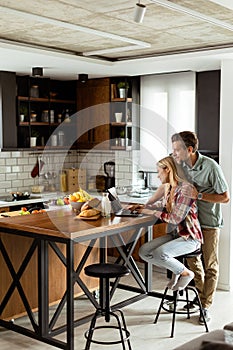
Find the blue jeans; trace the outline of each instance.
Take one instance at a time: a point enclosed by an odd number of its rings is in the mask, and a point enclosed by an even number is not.
[[[194,239],[190,237],[186,240],[175,233],[173,232],[157,238],[153,240],[142,245],[139,250],[139,254],[142,259],[159,267],[167,269],[171,271],[175,274],[180,274],[184,271],[185,267],[182,263],[175,258],[181,255],[190,253],[200,248],[201,244],[199,241]]]

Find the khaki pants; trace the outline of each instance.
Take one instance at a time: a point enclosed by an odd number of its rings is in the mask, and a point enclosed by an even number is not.
[[[202,246],[202,256],[200,257],[187,259],[188,267],[195,273],[194,282],[195,280],[195,285],[199,293],[200,298],[203,308],[209,308],[212,304],[215,291],[216,291],[219,273],[219,261],[218,257],[219,235],[220,231],[219,228],[202,228],[204,243]]]

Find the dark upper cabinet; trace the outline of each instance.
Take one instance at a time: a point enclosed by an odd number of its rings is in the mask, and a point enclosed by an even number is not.
[[[210,155],[213,155],[213,158],[217,158],[219,150],[219,133],[220,111],[220,78],[221,80],[220,70],[201,72],[196,74],[196,113],[197,111],[196,119],[197,123],[196,127],[197,133],[199,140],[199,149]]]
[[[16,96],[16,77],[15,73],[9,72],[0,72],[0,121],[1,125],[0,130],[0,149],[11,149],[17,148],[17,137],[16,112],[15,104]]]
[[[63,121],[76,113],[76,81],[67,81],[53,80],[49,78],[35,78],[28,76],[17,76],[17,100],[16,108],[17,132],[17,142],[18,148],[30,148],[30,137],[36,137],[36,148],[43,148],[45,145],[53,147],[58,147],[48,143],[50,143],[50,136]],[[64,130],[65,138],[68,142],[71,136],[74,138],[73,132],[74,130],[72,123],[66,123],[67,126]]]

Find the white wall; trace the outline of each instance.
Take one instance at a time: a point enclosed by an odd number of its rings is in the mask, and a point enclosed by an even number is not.
[[[227,60],[222,62],[221,69],[221,85],[220,108],[220,165],[221,165],[227,181],[229,185],[229,189],[231,198],[231,202],[227,204],[222,205],[224,220],[224,226],[221,230],[220,243],[220,265],[219,288],[226,290],[233,289],[233,278],[232,274],[233,268],[233,257],[231,253],[233,246],[233,241],[232,237],[233,229],[233,218],[232,203],[233,193],[232,189],[233,167],[233,136],[232,132],[233,128],[233,116],[232,99],[233,77],[233,60]]]

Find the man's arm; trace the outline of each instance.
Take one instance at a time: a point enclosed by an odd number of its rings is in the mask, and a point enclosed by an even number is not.
[[[229,202],[230,198],[228,191],[227,191],[220,194],[216,193],[208,193],[202,192],[202,198],[198,200],[202,200],[207,202],[216,203],[225,203]],[[195,187],[190,188],[190,186],[183,186],[182,189],[182,194],[185,196],[190,197],[194,199],[198,199],[198,195],[199,193]]]
[[[225,192],[220,194],[214,193],[207,193],[203,192],[202,195],[202,199],[200,199],[207,202],[216,203],[225,203],[229,202],[230,198],[228,191]]]

